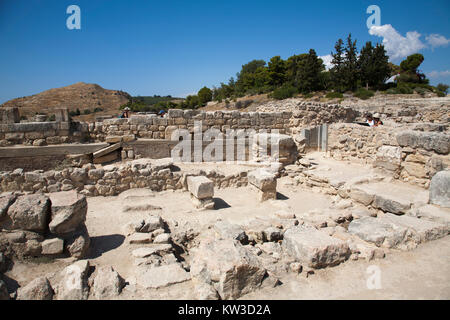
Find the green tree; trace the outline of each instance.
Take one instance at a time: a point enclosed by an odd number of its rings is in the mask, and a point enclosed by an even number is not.
[[[441,83],[439,83],[436,87],[438,91],[442,92],[446,94],[448,93],[449,86],[445,84]]]
[[[415,83],[423,83],[427,84],[428,81],[423,73],[420,73],[418,69],[424,60],[423,54],[416,53],[407,57],[404,61],[401,62],[400,67],[400,75],[398,78],[398,82]]]
[[[385,81],[389,78],[391,71],[391,67],[389,66],[388,57],[385,50],[383,45],[379,44],[375,47],[373,47],[371,42],[367,42],[365,46],[361,50],[358,62],[361,82],[365,85],[367,90],[371,87],[379,87],[383,85]]]
[[[275,56],[270,59],[270,60],[268,64],[268,69],[270,80],[270,85],[274,88],[276,88],[282,86],[286,80],[286,61],[280,58],[282,57],[278,56]]]
[[[201,89],[199,90],[198,94],[198,98],[201,105],[205,105],[208,102],[212,100],[212,90],[205,86]]]
[[[357,40],[353,41],[350,33],[347,39],[347,43],[345,49],[344,65],[343,72],[344,82],[345,88],[353,91],[356,90],[359,72],[358,65],[358,51],[356,46]]]
[[[335,52],[331,53],[333,58],[332,61],[333,66],[330,70],[330,78],[332,85],[334,89],[340,92],[345,91],[345,86],[343,74],[344,66],[344,55],[343,40],[339,39],[335,45]]]

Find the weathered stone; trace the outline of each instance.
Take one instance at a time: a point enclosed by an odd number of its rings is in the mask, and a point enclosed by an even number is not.
[[[29,195],[19,196],[15,202],[9,207],[6,218],[2,225],[6,229],[18,229],[42,232],[46,230],[49,218],[50,206],[50,199],[44,195],[35,194]]]
[[[199,199],[195,197],[195,196],[191,194],[191,199],[193,204],[195,208],[201,211],[202,210],[211,210],[215,208],[215,203],[213,199],[211,198]]]
[[[42,242],[41,246],[42,250],[41,253],[44,255],[53,255],[60,254],[63,252],[64,246],[64,240],[57,238],[53,238],[55,239],[48,239]]]
[[[165,233],[158,235],[154,238],[153,243],[158,244],[166,244],[171,242],[171,238],[170,234],[166,233]]]
[[[235,224],[232,224],[226,221],[219,221],[214,224],[214,229],[219,240],[220,239],[227,239],[236,240],[244,244],[248,243],[248,237],[244,230],[239,226]]]
[[[90,266],[89,261],[85,260],[80,260],[69,266],[64,269],[61,273],[62,278],[58,285],[57,290],[57,300],[87,300],[89,293],[89,288],[87,278]]]
[[[303,226],[296,226],[298,227],[289,228],[284,234],[283,247],[285,251],[299,262],[313,268],[321,268],[336,265],[347,260],[350,255],[348,244],[338,239],[333,238],[315,228]]]
[[[164,222],[160,216],[150,216],[146,218],[143,225],[142,226],[139,230],[136,231],[144,233],[149,233],[161,228],[164,228]]]
[[[104,266],[99,268],[95,277],[93,285],[91,288],[92,293],[96,299],[105,299],[117,296],[120,294],[123,287],[124,281],[120,276],[112,267],[108,266]]]
[[[441,206],[446,208],[450,208],[450,171],[440,171],[434,175],[431,181],[430,186],[430,203]]]
[[[43,277],[35,279],[28,284],[24,287],[19,288],[17,292],[17,300],[52,300],[54,293],[52,288],[47,278]]]
[[[206,239],[201,242],[199,246],[191,251],[193,256],[190,269],[193,280],[209,284],[214,284],[222,300],[223,299],[236,299],[245,294],[253,291],[260,287],[266,271],[259,263],[257,256],[237,241],[233,240],[220,240]]]
[[[209,179],[203,176],[188,176],[187,179],[187,183],[188,189],[196,198],[201,200],[204,199],[212,198],[214,195],[214,183]]]
[[[76,191],[67,191],[48,194],[52,203],[52,219],[49,225],[50,231],[55,234],[64,234],[72,232],[78,229],[81,224],[83,224],[86,218],[87,210],[87,201],[85,196],[77,193]]]
[[[122,147],[122,143],[116,143],[114,144],[109,146],[105,148],[100,150],[93,153],[93,158],[95,159],[106,155],[112,152],[117,150]]]
[[[400,168],[401,158],[401,148],[392,146],[381,146],[378,150],[375,161],[374,166],[378,167],[382,167],[388,170],[394,171]]]
[[[450,209],[445,208],[441,208],[433,205],[425,205],[409,212],[409,214],[418,218],[427,220],[435,222],[446,225],[450,228]]]
[[[376,208],[377,208],[385,212],[388,212],[398,214],[403,214],[407,212],[411,207],[411,202],[401,199],[396,198],[395,200],[386,197],[381,195],[375,195],[374,201],[372,205]]]
[[[136,258],[145,258],[155,254],[162,255],[166,253],[168,253],[172,251],[172,246],[169,244],[156,244],[158,245],[154,245],[146,247],[139,248],[132,251],[132,255]]]
[[[248,173],[248,182],[256,187],[260,190],[264,192],[276,192],[276,187],[277,183],[275,174],[271,173],[264,169],[258,169]]]
[[[8,209],[14,202],[16,200],[16,196],[13,194],[8,194],[0,196],[0,219],[1,219],[5,216],[6,216]]]
[[[283,239],[283,234],[281,230],[277,228],[273,227],[269,227],[263,231],[263,233],[265,240],[270,242],[274,241],[278,241]]]
[[[152,239],[152,235],[147,233],[132,233],[128,238],[129,243],[132,244],[142,244],[151,243]]]
[[[138,283],[142,286],[147,289],[152,288],[158,288],[165,287],[170,285],[187,281],[191,279],[189,272],[186,272],[177,262],[172,264],[151,268],[146,268],[141,272],[138,273]]]
[[[78,230],[71,234],[64,237],[65,243],[65,247],[69,254],[73,257],[78,259],[82,259],[88,255],[90,246],[90,238],[88,232],[84,224]]]

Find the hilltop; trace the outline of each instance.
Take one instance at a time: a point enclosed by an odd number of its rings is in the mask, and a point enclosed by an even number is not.
[[[80,82],[71,85],[63,87],[50,89],[34,95],[13,99],[4,103],[0,107],[18,107],[22,116],[28,117],[33,116],[37,113],[51,115],[54,110],[58,108],[64,107],[68,108],[71,112],[75,113],[77,109],[83,114],[89,115],[93,113],[102,114],[117,114],[119,107],[127,103],[131,100],[131,96],[127,93],[119,90],[111,90],[105,89],[97,84],[91,84]]]

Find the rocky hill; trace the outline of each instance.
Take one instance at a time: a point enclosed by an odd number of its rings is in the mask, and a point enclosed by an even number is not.
[[[102,113],[117,113],[120,106],[130,101],[131,97],[128,93],[116,90],[107,90],[96,84],[91,84],[81,82],[64,87],[47,90],[37,94],[25,97],[13,99],[4,103],[0,107],[18,107],[20,112],[21,116],[29,117],[38,113],[51,114],[54,109],[65,107],[72,111],[79,109],[82,114],[88,109],[91,114],[96,109]]]

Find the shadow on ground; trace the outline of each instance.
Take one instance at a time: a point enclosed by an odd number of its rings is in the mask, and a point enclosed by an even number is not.
[[[229,208],[231,207],[227,202],[220,198],[213,198],[213,200],[215,204],[215,209],[217,210]]]
[[[104,253],[117,248],[123,244],[125,237],[122,235],[117,234],[108,235],[102,236],[91,237],[90,251],[89,255],[89,259],[93,259],[99,257]]]

